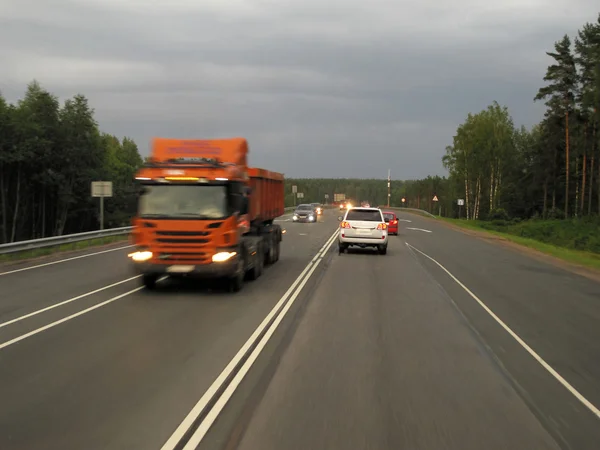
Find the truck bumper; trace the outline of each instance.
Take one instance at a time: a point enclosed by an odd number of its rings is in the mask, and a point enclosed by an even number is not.
[[[133,271],[136,275],[146,275],[144,274],[163,276],[163,275],[182,276],[188,276],[196,278],[217,278],[233,276],[236,272],[239,262],[239,255],[235,255],[226,261],[195,265],[193,264],[170,264],[147,262],[131,262]]]

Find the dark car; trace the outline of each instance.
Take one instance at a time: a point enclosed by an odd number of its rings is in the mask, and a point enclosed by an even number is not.
[[[313,205],[309,204],[302,204],[297,206],[296,210],[294,212],[292,218],[294,222],[305,222],[316,223],[318,215],[316,209]]]
[[[311,203],[311,205],[315,208],[317,215],[321,215],[323,211],[323,209],[322,204],[318,203]]]

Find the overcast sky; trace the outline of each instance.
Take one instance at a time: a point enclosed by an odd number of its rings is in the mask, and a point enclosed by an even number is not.
[[[410,179],[446,173],[440,160],[456,129],[468,112],[477,112],[495,100],[509,107],[516,124],[532,125],[540,120],[544,105],[532,103],[550,60],[545,54],[564,33],[572,35],[586,22],[595,21],[600,10],[597,0],[452,0],[326,0],[0,0],[0,90],[9,101],[19,100],[28,82],[35,79],[62,99],[81,92],[89,98],[103,132],[134,138],[145,155],[152,136],[199,138],[241,136],[249,139],[251,165],[284,172],[289,177],[386,177],[389,168],[394,179]]]

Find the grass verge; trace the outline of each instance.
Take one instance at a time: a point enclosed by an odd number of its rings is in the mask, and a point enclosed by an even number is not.
[[[0,255],[0,263],[6,263],[38,258],[40,257],[52,255],[57,253],[84,250],[93,247],[106,245],[118,242],[124,242],[129,240],[129,234],[124,235],[103,237],[66,244],[49,247],[27,250],[20,252]]]
[[[543,253],[573,264],[593,269],[600,270],[600,254],[592,251],[580,250],[572,248],[568,248],[554,244],[523,236],[514,234],[524,232],[529,225],[525,222],[512,226],[506,226],[506,231],[501,231],[497,229],[490,229],[488,224],[484,222],[458,219],[439,218],[445,222],[456,226],[462,228],[498,237],[514,243]],[[561,241],[560,237],[549,235],[544,236],[549,240],[555,238]],[[531,228],[547,224],[536,223],[532,223]]]

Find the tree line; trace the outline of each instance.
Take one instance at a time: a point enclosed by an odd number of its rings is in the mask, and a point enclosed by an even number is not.
[[[560,218],[598,215],[600,210],[600,14],[595,22],[584,24],[573,40],[566,34],[547,55],[553,59],[543,79],[545,83],[531,99],[545,102],[546,112],[541,122],[529,129],[515,126],[507,107],[494,102],[485,110],[469,115],[458,128],[451,144],[446,147],[442,162],[448,171],[448,177],[431,176],[420,180],[391,180],[390,205],[417,208],[452,217],[461,215],[469,219],[510,218]],[[98,199],[91,198],[91,181],[113,181],[113,197],[105,202],[105,227],[127,226],[135,212],[137,199],[133,176],[143,162],[135,142],[128,138],[121,139],[100,131],[86,96],[77,95],[61,104],[55,96],[34,81],[28,85],[23,99],[14,104],[9,103],[0,94],[0,243],[93,230],[99,227]],[[388,201],[387,180],[363,179],[286,179],[286,207],[301,202],[331,202],[337,192],[356,202],[366,200],[375,205],[386,205]],[[295,185],[304,195],[303,199],[295,198],[291,188]],[[460,208],[457,199],[465,201]]]
[[[136,204],[133,175],[143,162],[134,140],[127,138],[120,140],[116,137],[99,131],[94,112],[85,96],[77,95],[67,100],[61,105],[57,97],[42,88],[38,82],[34,81],[28,85],[23,99],[14,104],[9,103],[0,94],[0,242],[4,243],[88,231],[99,227],[99,200],[91,197],[91,181],[113,181],[113,197],[105,201],[105,227],[111,227],[128,225]]]
[[[597,215],[600,210],[600,13],[595,23],[585,23],[572,40],[567,34],[554,44],[554,50],[546,53],[553,61],[548,67],[543,79],[545,83],[532,97],[534,101],[545,101],[546,111],[542,121],[530,129],[515,126],[507,108],[494,102],[487,109],[475,114],[470,114],[458,128],[452,142],[446,149],[443,161],[449,172],[446,195],[464,199],[466,217],[470,219],[485,219],[489,217],[505,216],[523,218],[539,217],[546,218],[561,218]]]
[[[388,193],[387,180],[383,179],[285,179],[286,206],[292,206],[302,203],[333,203],[335,194],[344,194],[346,199],[357,204],[363,201],[367,201],[372,205],[387,206]],[[440,207],[445,210],[452,205],[452,199],[444,195],[448,192],[448,178],[438,176],[430,176],[424,179],[416,180],[391,180],[390,187],[390,206],[398,207],[402,206],[421,209],[438,213]],[[303,194],[303,198],[296,198],[292,191],[292,186],[296,186],[297,192]],[[439,195],[438,202],[432,201],[435,195]]]

